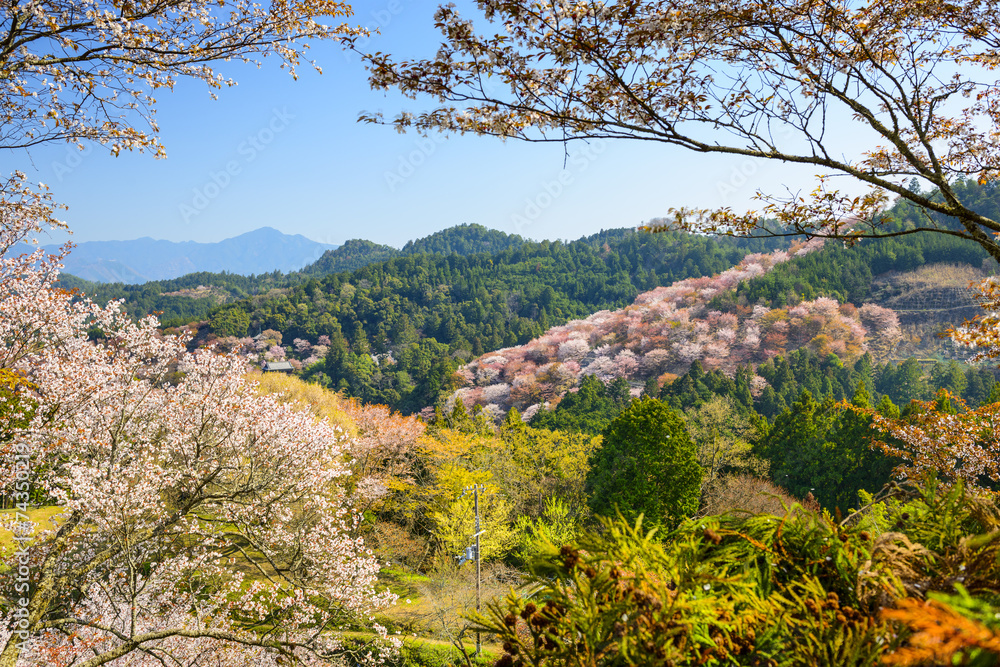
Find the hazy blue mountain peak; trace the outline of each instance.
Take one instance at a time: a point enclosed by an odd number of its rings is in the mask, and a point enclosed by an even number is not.
[[[216,243],[204,243],[192,241],[174,242],[147,237],[124,241],[91,241],[78,243],[64,263],[66,272],[87,280],[98,282],[119,282],[133,284],[176,278],[192,272],[225,272],[243,275],[260,274],[278,271],[285,273],[298,270],[320,258],[325,252],[338,246],[315,242],[301,235],[289,235],[271,227],[263,227]],[[45,249],[54,252],[59,248],[53,244]]]

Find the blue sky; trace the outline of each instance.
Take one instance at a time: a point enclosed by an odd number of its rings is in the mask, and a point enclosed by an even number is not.
[[[76,242],[150,237],[171,240],[218,241],[265,225],[327,243],[363,238],[396,246],[456,224],[475,223],[536,239],[571,239],[606,228],[634,226],[665,213],[671,206],[748,206],[755,188],[811,188],[812,170],[722,157],[702,156],[673,147],[637,142],[573,143],[564,174],[563,146],[508,142],[472,136],[428,139],[396,133],[392,128],[356,123],[359,112],[381,110],[388,115],[414,103],[370,89],[360,60],[327,43],[311,50],[324,74],[302,68],[298,82],[266,60],[263,68],[235,67],[227,72],[240,82],[213,101],[203,85],[185,81],[160,97],[158,119],[169,158],[159,161],[146,154],[106,155],[97,145],[81,152],[71,146],[53,144],[16,157],[14,167],[51,186],[55,198],[70,207],[64,214]],[[356,2],[354,22],[381,29],[369,48],[411,56],[431,56],[440,42],[431,22],[435,4],[403,0]]]

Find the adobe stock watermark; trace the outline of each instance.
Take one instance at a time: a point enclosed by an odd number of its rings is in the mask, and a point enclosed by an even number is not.
[[[32,449],[29,443],[19,441],[14,444],[15,463],[14,470],[15,479],[13,497],[15,505],[15,522],[12,528],[13,539],[17,544],[17,550],[8,561],[11,565],[14,584],[13,591],[18,595],[12,600],[14,608],[10,610],[10,634],[18,636],[18,648],[27,648],[30,635],[29,610],[32,572],[30,555],[27,549],[28,545],[33,539],[35,525],[28,513],[31,494],[32,461]]]
[[[763,161],[769,159],[762,156],[747,156],[738,164],[733,166],[727,178],[720,178],[716,184],[717,192],[722,203],[726,203],[730,197],[738,192],[745,186],[757,175]],[[785,124],[775,131],[775,136],[778,141],[785,141],[794,138],[795,131],[790,125]]]
[[[252,162],[274,141],[277,136],[287,128],[295,117],[284,108],[273,109],[271,117],[267,124],[255,133],[249,136],[237,146],[236,153],[239,158],[229,160],[220,170],[208,172],[208,181],[204,185],[194,188],[190,200],[179,205],[178,210],[184,222],[188,223],[209,207],[212,201],[219,197],[232,182],[233,178],[241,174],[245,166]]]
[[[582,149],[570,156],[567,161],[567,167],[563,168],[553,179],[542,182],[540,191],[533,196],[526,198],[522,210],[511,215],[511,220],[518,234],[538,220],[546,209],[552,206],[576,180],[577,176],[585,172],[607,149],[607,141],[598,139],[583,145]]]
[[[719,197],[722,202],[726,202],[730,196],[736,193],[745,186],[754,175],[758,173],[760,158],[747,158],[738,165],[733,167],[728,179],[722,179],[717,182],[717,190]]]
[[[390,0],[382,9],[374,10],[369,14],[374,23],[370,27],[373,32],[388,27],[396,17],[402,13],[404,8],[403,3],[399,0]],[[361,36],[356,39],[354,45],[356,49],[365,50],[372,39],[366,36]],[[350,61],[353,53],[351,49],[343,49],[345,60]]]
[[[71,144],[66,146],[65,155],[61,160],[52,162],[51,165],[53,173],[58,182],[62,182],[66,176],[83,164],[85,158],[93,152],[93,146],[90,144],[84,144],[82,148]]]
[[[445,138],[443,134],[438,133],[422,137],[414,141],[414,150],[399,156],[395,169],[384,171],[384,180],[390,192],[394,192],[424,164],[436,151],[439,145],[444,142]]]

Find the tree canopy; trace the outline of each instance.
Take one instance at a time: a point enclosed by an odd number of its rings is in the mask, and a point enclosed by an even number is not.
[[[50,140],[94,140],[106,145],[114,153],[134,149],[164,152],[157,140],[158,127],[154,119],[157,89],[170,88],[182,77],[204,81],[212,90],[236,83],[215,71],[213,63],[232,60],[255,62],[258,57],[276,56],[295,74],[308,40],[358,34],[341,21],[352,13],[349,5],[329,0],[302,2],[276,0],[262,5],[249,0],[134,2],[121,3],[102,0],[44,0],[31,3],[7,3],[0,11],[4,37],[0,44],[0,149],[28,148]],[[338,24],[330,27],[321,21],[331,19]]]
[[[614,420],[604,432],[602,445],[592,454],[587,482],[591,505],[595,513],[607,516],[619,511],[626,519],[633,520],[642,513],[647,523],[654,526],[674,526],[697,510],[702,473],[697,461],[697,452],[682,420],[660,401],[647,397],[635,401]]]
[[[854,238],[930,230],[974,240],[1000,261],[999,219],[975,212],[952,184],[959,178],[993,181],[1000,170],[997,93],[992,74],[1000,44],[995,1],[868,2],[795,0],[723,0],[706,4],[697,0],[630,0],[623,2],[529,2],[522,0],[482,0],[476,4],[490,28],[481,31],[453,5],[441,6],[434,18],[445,39],[433,58],[401,61],[383,52],[367,56],[374,89],[396,89],[409,97],[433,99],[438,103],[420,113],[402,112],[389,121],[401,130],[463,132],[549,143],[609,137],[660,142],[703,153],[718,153],[804,165],[826,173],[848,175],[866,188],[857,196],[832,189],[824,176],[810,198],[794,193],[759,193],[762,209],[741,214],[730,210],[675,210],[668,224],[730,234],[762,229],[775,233]],[[883,230],[881,211],[892,194],[923,210],[956,218],[957,225],[944,225],[927,215],[908,230]],[[860,135],[872,137],[870,148],[856,156],[843,155],[844,139]],[[932,198],[919,187],[922,182],[940,190],[941,198]],[[362,120],[386,122],[380,114],[364,114]]]
[[[4,553],[0,665],[99,665],[141,654],[158,663],[272,664],[280,656],[325,659],[350,648],[325,631],[394,601],[392,594],[375,592],[379,563],[355,536],[358,520],[353,496],[346,487],[348,451],[362,459],[365,435],[352,439],[338,427],[258,392],[244,359],[207,350],[188,352],[181,338],[161,335],[152,316],[135,323],[122,315],[116,302],[102,308],[52,286],[60,265],[40,252],[0,260],[0,491],[14,502],[18,548]],[[60,508],[54,529],[35,533],[28,506],[34,503]],[[30,222],[0,225],[0,249],[13,246],[34,230]]]

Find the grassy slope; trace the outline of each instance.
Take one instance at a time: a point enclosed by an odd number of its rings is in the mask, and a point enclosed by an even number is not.
[[[27,514],[30,520],[36,524],[31,535],[35,535],[46,530],[54,530],[58,525],[58,516],[62,513],[62,508],[58,506],[48,506],[28,510]],[[17,510],[12,509],[8,510],[0,510],[0,558],[5,558],[18,549],[13,533],[5,527],[8,523],[16,520]]]

